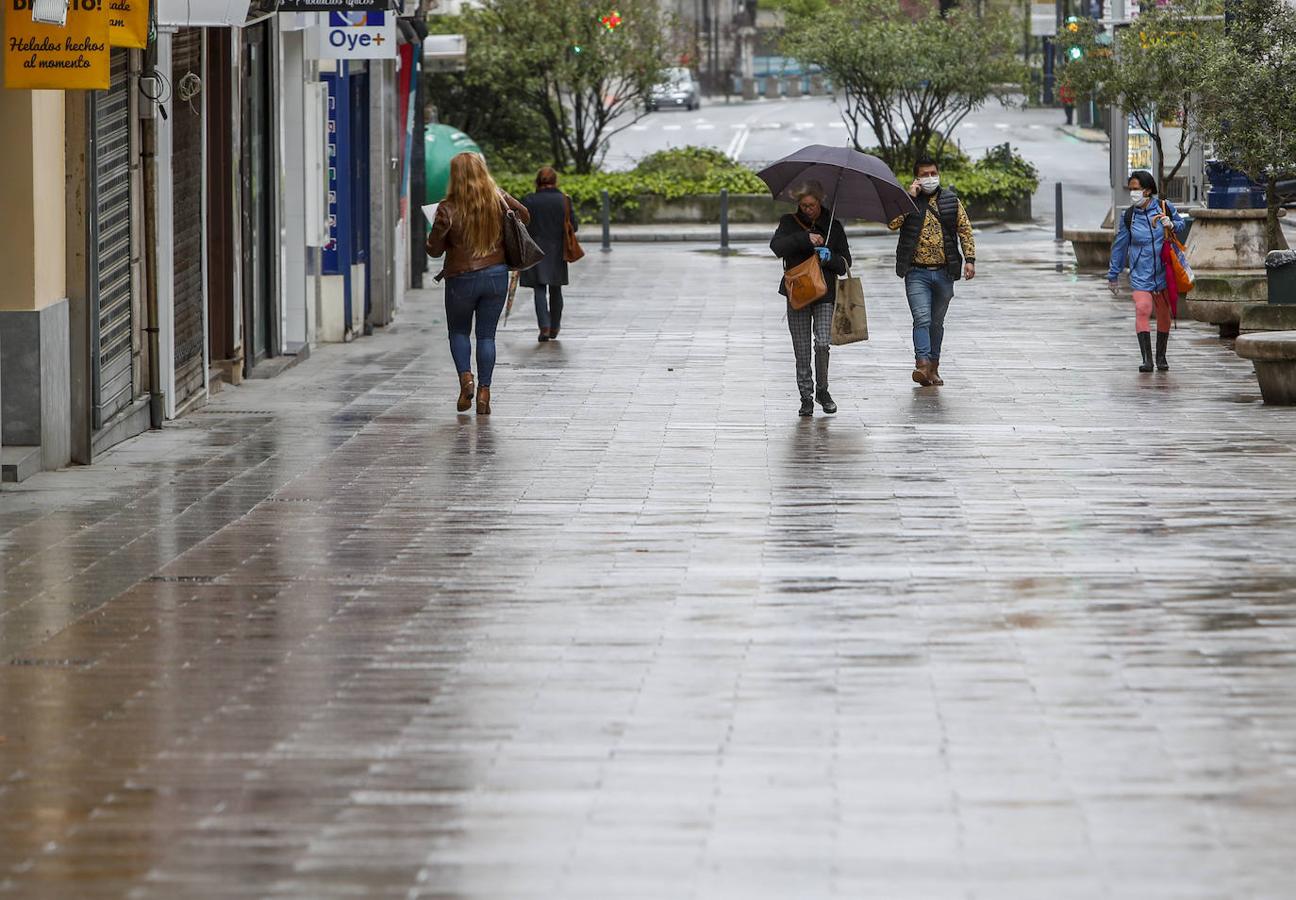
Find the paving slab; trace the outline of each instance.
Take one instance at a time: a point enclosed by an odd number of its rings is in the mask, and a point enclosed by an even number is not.
[[[1130,303],[1073,269],[1069,251],[1026,228],[982,234],[978,280],[960,285],[948,319],[942,389],[913,385],[908,312],[885,237],[856,240],[873,339],[833,351],[832,385],[841,413],[800,420],[776,262],[757,244],[726,258],[685,245],[622,245],[574,265],[561,341],[538,345],[524,295],[502,333],[491,418],[458,415],[438,291],[411,293],[396,324],[354,344],[322,347],[276,378],[225,389],[201,410],[116,448],[91,467],[39,474],[0,493],[0,895],[27,898],[924,898],[1290,898],[1296,830],[1296,413],[1262,406],[1250,365],[1202,324],[1183,322],[1170,341],[1171,372],[1140,376]]]

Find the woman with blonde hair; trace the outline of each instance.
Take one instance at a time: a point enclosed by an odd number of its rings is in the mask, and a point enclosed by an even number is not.
[[[495,332],[505,304],[508,285],[508,270],[505,260],[503,237],[505,211],[510,208],[524,225],[530,218],[526,207],[498,187],[481,156],[467,151],[452,158],[447,196],[438,206],[427,242],[427,252],[433,257],[446,256],[437,280],[445,279],[445,304],[450,347],[460,382],[457,410],[465,413],[473,401],[472,336],[475,318],[478,376],[476,407],[478,415],[490,415],[490,388],[496,357]]]

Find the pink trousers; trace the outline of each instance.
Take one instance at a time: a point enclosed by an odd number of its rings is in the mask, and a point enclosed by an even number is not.
[[[1171,311],[1168,295],[1163,291],[1154,292],[1142,291],[1133,291],[1133,297],[1136,315],[1136,332],[1141,333],[1150,331],[1150,320],[1155,306],[1157,330],[1162,333],[1168,333],[1171,329]]]

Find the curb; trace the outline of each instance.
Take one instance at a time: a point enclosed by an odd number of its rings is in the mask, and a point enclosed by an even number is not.
[[[1083,142],[1107,144],[1111,141],[1104,132],[1094,129],[1071,125],[1060,125],[1055,127],[1058,132],[1075,138]]]
[[[669,231],[635,232],[618,232],[614,230],[610,236],[612,243],[658,243],[703,242],[717,244],[721,241],[718,227],[712,231],[673,232]],[[730,227],[729,234],[730,243],[768,242],[775,230],[775,222],[768,229],[756,230],[736,230]],[[849,228],[845,230],[848,237],[864,237],[885,235],[890,233],[888,229],[883,228]]]
[[[669,227],[658,230],[619,231],[614,228],[610,235],[611,243],[712,243],[718,245],[720,240],[719,225],[711,229],[692,229],[688,231],[671,231]],[[731,226],[729,230],[729,243],[765,243],[769,241],[778,223],[772,223],[759,229],[748,227],[738,229]],[[847,238],[861,238],[894,235],[885,225],[864,225],[846,227]],[[999,221],[977,221],[972,223],[974,229],[981,230],[1007,224]],[[586,247],[599,245],[597,239],[587,243]]]

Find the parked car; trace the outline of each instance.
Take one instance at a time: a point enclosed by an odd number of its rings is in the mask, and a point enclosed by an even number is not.
[[[701,107],[701,91],[697,80],[688,68],[673,68],[668,70],[666,79],[653,87],[646,105],[647,112],[669,107],[680,108],[692,111]]]

